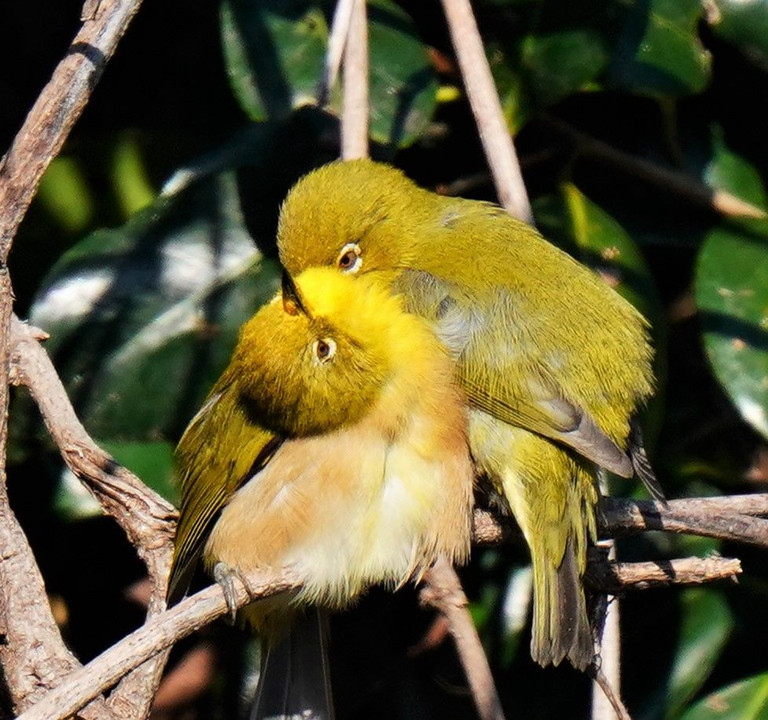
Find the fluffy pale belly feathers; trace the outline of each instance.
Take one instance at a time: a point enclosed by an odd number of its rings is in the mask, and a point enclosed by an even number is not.
[[[384,582],[394,587],[423,571],[443,552],[453,561],[464,562],[469,552],[472,471],[463,433],[457,433],[455,448],[442,447],[414,431],[413,423],[395,438],[380,432],[372,421],[320,437],[291,440],[283,445],[265,469],[244,485],[223,510],[205,548],[205,561],[210,567],[218,561],[242,572],[292,565],[306,581],[296,599],[336,607],[346,605],[373,583]]]

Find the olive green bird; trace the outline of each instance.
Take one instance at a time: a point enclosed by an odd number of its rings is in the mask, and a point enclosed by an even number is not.
[[[491,203],[441,196],[420,188],[394,168],[367,160],[332,163],[310,173],[293,187],[282,206],[278,231],[279,258],[291,274],[312,266],[333,266],[344,274],[381,277],[393,291],[406,296],[408,309],[430,319],[454,358],[470,408],[470,447],[479,472],[487,476],[518,521],[530,548],[534,578],[532,657],[542,665],[557,664],[565,658],[582,670],[593,661],[594,647],[582,584],[588,542],[595,539],[595,507],[598,500],[597,467],[628,478],[636,472],[656,498],[664,498],[644,453],[634,417],[653,391],[652,356],[646,319],[593,272],[545,240],[536,230]]]
[[[403,301],[375,278],[352,279],[327,268],[313,268],[291,280],[285,275],[282,292],[243,326],[232,359],[178,444],[176,456],[182,499],[168,598],[171,604],[181,598],[200,559],[227,592],[234,577],[291,566],[303,582],[301,589],[252,603],[242,614],[262,634],[262,671],[252,718],[329,720],[333,715],[327,668],[325,632],[319,615],[306,607],[345,608],[375,582],[394,587],[421,576],[438,557],[463,563],[469,555],[474,473],[468,446],[466,401],[455,378],[455,365],[426,320],[404,311]]]

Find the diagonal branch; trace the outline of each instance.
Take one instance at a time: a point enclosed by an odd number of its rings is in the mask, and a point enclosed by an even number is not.
[[[574,144],[577,155],[603,161],[632,175],[633,179],[641,179],[699,204],[709,207],[724,216],[762,219],[767,217],[765,210],[740,198],[724,189],[712,188],[688,172],[675,171],[618,149],[571,126],[553,116],[544,115],[543,121],[556,131],[568,137]]]
[[[79,664],[65,646],[51,614],[42,578],[25,536],[7,502],[4,483],[11,331],[12,288],[7,272],[7,260],[13,238],[35,194],[43,173],[58,152],[83,109],[107,62],[142,0],[104,0],[98,8],[88,0],[82,14],[83,25],[30,112],[6,155],[0,161],[0,363],[3,369],[0,373],[0,459],[1,466],[0,529],[4,557],[0,560],[0,621],[5,638],[0,654],[6,682],[14,707],[22,709],[35,701]],[[84,718],[111,718],[113,714],[103,701],[99,700],[81,713]],[[145,693],[144,707],[150,701]],[[143,694],[130,692],[139,698]]]
[[[480,720],[504,720],[504,715],[499,697],[497,693],[489,663],[468,607],[468,601],[455,570],[442,556],[424,576],[425,583],[420,593],[420,602],[430,605],[439,611],[447,620],[449,631],[454,638],[457,651],[466,674]]]
[[[512,215],[529,223],[533,223],[533,216],[514,145],[505,121],[501,105],[478,29],[469,0],[441,0],[458,62],[473,114],[493,177],[500,203]]]
[[[162,611],[171,556],[176,513],[173,507],[146,486],[126,468],[120,466],[91,439],[76,416],[60,380],[47,354],[38,342],[41,333],[12,317],[10,334],[12,382],[26,386],[37,403],[47,428],[57,445],[66,464],[91,490],[107,513],[113,516],[123,529],[147,567],[152,589],[149,605],[150,616]],[[115,708],[118,717],[145,717],[160,677],[166,657],[159,657],[130,676],[110,695],[109,704]],[[63,645],[56,629],[57,638],[52,638],[52,646]],[[74,667],[68,667],[59,674],[69,673]]]
[[[347,41],[354,7],[358,0],[338,0],[335,7],[323,70],[322,76],[318,84],[317,95],[317,105],[322,108],[329,103],[332,90],[335,84]]]
[[[9,331],[11,322],[12,293],[7,268],[3,267],[0,271],[0,401],[0,549],[0,629],[3,641],[0,645],[0,660],[2,664],[4,680],[12,707],[17,711],[26,709],[38,701],[65,676],[80,665],[66,647],[53,617],[45,590],[44,582],[26,537],[9,505],[5,481],[8,394],[10,369]],[[82,712],[82,718],[111,718],[110,713],[100,698]]]
[[[148,620],[146,624],[110,648],[85,666],[71,674],[67,681],[46,695],[44,699],[28,711],[20,715],[16,720],[61,720],[70,716],[97,694],[113,685],[121,676],[179,640],[230,611],[220,586],[213,585],[184,600],[169,610]],[[237,578],[233,584],[237,607],[242,607],[255,599],[272,595],[299,586],[298,579],[287,571],[281,574],[271,573],[248,577],[250,593]]]
[[[87,3],[82,14],[84,22],[50,80],[41,93],[6,155],[0,161],[0,263],[6,263],[13,238],[37,190],[41,178],[51,161],[59,152],[70,131],[81,114],[108,61],[114,53],[118,43],[141,4],[141,0],[101,0],[97,11],[92,8],[93,2]]]

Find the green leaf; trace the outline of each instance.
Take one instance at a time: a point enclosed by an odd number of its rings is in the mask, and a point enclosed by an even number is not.
[[[320,3],[303,0],[224,0],[221,7],[221,27],[224,55],[233,91],[242,108],[253,120],[280,119],[287,116],[294,107],[316,101],[316,88],[321,75],[327,41],[328,29]]]
[[[634,2],[626,19],[615,49],[610,75],[613,84],[631,91],[658,97],[670,96],[677,97],[701,92],[706,86],[709,79],[711,58],[699,40],[697,32],[703,13],[701,0],[650,0],[646,2]]]
[[[681,595],[681,615],[682,621],[676,654],[664,693],[666,700],[666,712],[664,716],[667,720],[677,717],[690,699],[702,686],[711,673],[720,656],[722,649],[732,633],[734,622],[732,614],[722,594],[712,589],[687,589]]]
[[[124,133],[117,141],[114,151],[114,157],[112,171],[113,182],[119,203],[126,218],[150,205],[157,195],[147,175],[146,163],[143,157],[141,147],[136,137],[128,133]]]
[[[106,451],[120,464],[127,468],[165,498],[174,503],[178,501],[178,490],[172,481],[174,466],[174,444],[165,441],[135,442],[109,442],[99,441],[100,446]]]
[[[715,375],[745,420],[764,436],[768,438],[768,221],[745,223],[722,223],[707,234],[698,258],[696,270],[696,298],[703,330],[705,351]],[[758,206],[766,208],[766,195],[758,174],[748,163],[729,151],[720,141],[716,141],[714,158],[706,173],[708,182],[715,187],[723,188]]]
[[[38,192],[38,200],[54,218],[59,225],[68,233],[81,233],[91,220],[94,210],[91,192],[79,162],[73,158],[65,156],[59,156],[52,161],[42,178]]]
[[[512,132],[517,132],[534,113],[576,93],[597,87],[596,82],[609,60],[608,44],[604,36],[595,28],[575,26],[549,30],[550,18],[538,18],[544,26],[515,38],[502,38],[486,43],[488,59],[500,97],[505,117]]]
[[[531,94],[539,106],[551,105],[572,94],[583,89],[602,72],[608,61],[608,53],[602,38],[597,32],[587,29],[573,29],[544,35],[526,37],[522,46],[522,68]]]
[[[317,103],[317,87],[322,73],[328,36],[328,25],[324,11],[332,10],[327,3],[309,0],[225,0],[222,6],[222,33],[225,57],[234,94],[247,114],[254,120],[285,118],[295,107]],[[402,147],[414,141],[425,128],[436,107],[437,82],[427,51],[417,34],[409,16],[391,0],[372,0],[368,5],[370,84],[370,135],[372,139],[391,148]],[[341,106],[339,93],[333,93],[330,109],[338,114]]]
[[[154,441],[163,438],[176,439],[227,362],[239,327],[278,287],[279,267],[259,252],[244,227],[233,172],[198,181],[177,196],[163,198],[119,229],[95,232],[62,257],[43,284],[31,311],[31,320],[52,334],[47,345],[81,419],[91,434],[104,440]]]
[[[368,4],[370,68],[370,137],[376,141],[392,148],[409,145],[421,134],[430,121],[436,107],[438,83],[426,48],[419,37],[408,15],[394,3],[387,0],[370,0]]]
[[[691,708],[682,716],[680,720],[768,720],[768,673],[764,673],[727,686],[707,696]]]
[[[768,0],[751,0],[747,2],[740,0],[712,0],[708,5],[708,18],[714,33],[738,47],[744,55],[765,70],[768,70]]]
[[[739,410],[743,418],[764,436],[768,438],[768,227],[761,235],[751,235],[734,228],[720,227],[709,233],[700,253],[696,271],[696,298],[704,334],[705,351],[716,377]]]

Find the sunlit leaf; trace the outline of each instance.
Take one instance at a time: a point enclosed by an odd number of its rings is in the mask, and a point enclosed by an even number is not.
[[[666,701],[666,712],[664,717],[670,720],[677,717],[688,701],[701,687],[711,673],[720,656],[721,651],[731,634],[734,623],[733,616],[722,594],[714,590],[697,588],[682,591],[680,612],[682,622],[674,660],[664,693]]]
[[[563,184],[560,196],[540,199],[535,205],[536,217],[540,230],[548,237],[598,273],[607,283],[639,309],[652,323],[660,317],[660,306],[651,275],[642,255],[628,233],[606,212],[588,198],[574,184]]]
[[[700,315],[706,353],[716,376],[746,421],[768,438],[768,222],[723,223],[708,233],[699,255],[696,271],[696,299]],[[766,208],[765,192],[756,170],[718,142],[715,157],[707,173],[707,179],[713,186],[727,189],[743,199]]]
[[[223,47],[231,84],[235,95],[243,108],[253,120],[278,119],[287,116],[295,106],[315,102],[317,84],[321,75],[327,41],[328,29],[320,3],[307,0],[225,0],[221,7]]]
[[[768,720],[768,672],[730,685],[708,695],[683,714],[680,720]]]
[[[91,193],[79,163],[73,157],[59,156],[53,160],[42,178],[38,191],[39,200],[66,232],[72,233],[81,232],[91,220],[94,208]]]
[[[112,171],[112,181],[121,207],[126,218],[150,205],[157,195],[148,178],[141,147],[136,137],[130,134],[125,134],[116,142]]]
[[[764,69],[768,69],[768,0],[751,0],[747,3],[742,0],[711,0],[708,6],[709,23],[715,34],[731,42],[742,51],[744,55]]]
[[[634,92],[657,96],[671,96],[676,97],[700,92],[704,89],[709,79],[711,59],[698,37],[698,26],[704,12],[700,0],[651,0],[632,4],[616,46],[610,74],[613,84]]]

